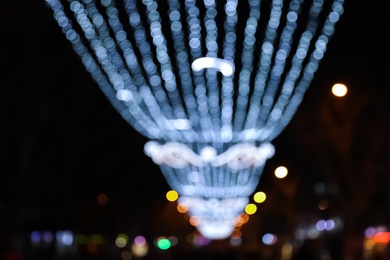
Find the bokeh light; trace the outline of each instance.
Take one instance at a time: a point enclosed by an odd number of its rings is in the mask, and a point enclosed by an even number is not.
[[[162,250],[166,250],[170,248],[171,247],[171,243],[170,240],[164,237],[161,237],[157,239],[157,247]]]
[[[243,223],[245,223],[249,221],[249,215],[247,213],[243,213],[239,216],[241,216],[243,220]]]
[[[179,242],[177,237],[175,236],[169,236],[168,238],[171,244],[171,246],[176,246],[178,243]]]
[[[320,200],[318,204],[318,208],[321,210],[323,210],[327,209],[329,205],[329,201],[327,199],[324,199]]]
[[[267,234],[264,234],[262,238],[262,242],[267,245],[271,245],[275,244],[277,240],[277,236],[273,234],[269,233],[265,233]]]
[[[41,241],[42,237],[42,234],[38,231],[33,231],[30,236],[31,243],[34,245],[38,245]]]
[[[56,234],[56,239],[57,243],[58,243],[65,246],[69,246],[73,244],[74,238],[73,232],[69,231],[57,231]]]
[[[292,253],[293,255],[293,250],[294,248],[292,244],[288,242],[287,241],[284,245],[283,243],[282,250],[282,259],[284,260],[291,259]]]
[[[365,237],[368,238],[369,238],[373,237],[376,232],[376,229],[373,227],[369,227],[365,230],[364,234],[365,232]]]
[[[148,252],[148,248],[149,248],[145,237],[140,235],[139,235],[134,238],[133,243],[131,246],[131,250],[133,255],[136,257],[142,257],[146,256]]]
[[[288,173],[288,169],[284,166],[280,166],[276,168],[274,172],[274,175],[278,178],[284,178],[286,177]]]
[[[344,97],[346,94],[348,89],[347,89],[346,85],[339,83],[333,85],[332,90],[333,95],[334,95],[338,97]]]
[[[185,203],[179,203],[177,206],[177,208],[178,212],[182,213],[186,213],[188,210],[188,205]]]
[[[149,247],[147,243],[143,244],[139,244],[133,243],[131,246],[131,250],[132,254],[136,257],[143,257],[147,255],[149,250]]]
[[[171,190],[167,192],[166,195],[167,200],[172,202],[177,200],[178,198],[178,194],[175,190]]]
[[[142,246],[146,244],[146,240],[144,236],[136,236],[134,239],[134,244],[140,246]]]
[[[54,237],[53,233],[49,231],[45,231],[43,234],[43,240],[44,242],[49,244],[53,242],[54,241]]]
[[[244,223],[244,221],[242,217],[240,216],[239,216],[235,219],[235,223],[234,223],[236,227],[241,227]]]
[[[256,192],[253,197],[255,202],[259,203],[263,203],[266,199],[266,195],[265,193],[260,191],[261,192]]]
[[[126,246],[128,242],[128,236],[125,234],[119,234],[116,239],[115,241],[115,245],[120,248],[122,248]]]
[[[104,243],[104,237],[102,235],[98,234],[95,234],[91,236],[90,239],[91,243],[97,245],[95,244],[100,244]]]
[[[102,205],[106,205],[108,202],[108,196],[106,194],[102,193],[100,193],[99,195],[98,193],[97,200],[98,204]]]
[[[132,254],[131,252],[127,251],[123,251],[121,254],[121,256],[122,260],[131,260],[133,255]]]
[[[196,226],[200,225],[201,221],[200,217],[196,216],[191,216],[193,217],[190,217],[189,221],[192,226]]]
[[[249,204],[245,207],[245,212],[249,215],[250,215],[254,214],[257,210],[257,206],[255,204],[251,203]]]
[[[229,243],[233,246],[239,246],[242,242],[242,238],[240,237],[231,237],[229,242],[231,242]]]

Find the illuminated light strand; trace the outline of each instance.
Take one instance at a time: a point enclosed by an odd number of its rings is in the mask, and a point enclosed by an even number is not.
[[[292,42],[292,37],[297,26],[298,15],[299,11],[300,5],[303,1],[291,1],[290,8],[287,14],[286,24],[284,27],[280,37],[279,49],[276,53],[275,58],[274,65],[270,73],[270,77],[263,97],[262,108],[256,124],[256,128],[259,129],[263,128],[266,122],[270,118],[276,118],[280,115],[274,115],[277,113],[277,109],[274,108],[270,115],[270,111],[274,106],[275,96],[279,87],[286,64],[286,60],[290,53]],[[295,63],[292,66],[293,70],[295,67]],[[266,126],[265,129],[269,129]]]
[[[81,39],[80,35],[73,29],[71,20],[66,16],[63,6],[59,0],[47,0],[47,2],[54,12],[53,16],[72,45],[73,49],[80,57],[87,71],[91,73],[92,78],[97,82],[99,82],[99,86],[102,91],[107,97],[111,104],[114,106],[124,119],[138,131],[146,136],[153,138],[157,136],[163,136],[163,134],[154,122],[147,116],[135,101],[137,100],[128,100],[125,105],[119,101],[116,96],[116,93],[112,87],[112,85],[102,71],[98,61],[88,52],[88,49]],[[148,129],[148,131],[144,130]]]
[[[278,101],[274,100],[281,77],[285,67],[293,32],[293,24],[288,17],[298,11],[287,13],[287,25],[283,29],[280,46],[278,50],[274,49],[272,42],[277,38],[276,30],[279,26],[282,4],[281,0],[274,0],[259,61],[259,68],[257,72],[248,113],[242,114],[246,109],[249,94],[248,87],[249,64],[248,60],[254,62],[253,55],[251,59],[246,59],[253,50],[253,40],[255,29],[249,33],[249,20],[254,17],[258,19],[260,5],[254,0],[249,2],[250,9],[244,36],[244,42],[242,56],[242,68],[237,88],[237,97],[233,101],[234,84],[222,76],[223,92],[219,94],[214,85],[220,84],[211,68],[205,72],[208,83],[204,82],[202,73],[192,73],[196,88],[193,94],[189,87],[182,98],[189,101],[193,113],[197,109],[200,115],[192,113],[187,116],[182,106],[175,104],[183,104],[178,92],[174,73],[167,50],[167,43],[163,34],[160,17],[157,11],[157,2],[153,0],[144,0],[152,39],[160,66],[166,74],[158,72],[150,45],[146,39],[146,30],[143,26],[134,1],[126,0],[126,9],[130,16],[129,20],[134,29],[135,40],[141,55],[144,72],[139,69],[138,62],[131,61],[136,56],[118,17],[119,10],[113,6],[114,1],[103,1],[111,29],[115,36],[116,43],[124,53],[129,72],[125,69],[122,59],[116,49],[114,39],[110,37],[110,31],[92,1],[84,0],[87,12],[83,11],[80,2],[68,0],[73,5],[79,8],[75,15],[94,51],[98,62],[106,73],[122,106],[137,104],[142,111],[156,122],[154,132],[167,132],[167,138],[186,141],[221,142],[244,140],[264,140],[276,125],[282,116],[293,93],[297,94],[293,100],[299,100],[299,90],[291,88],[299,82],[309,82],[324,54],[327,41],[323,39],[316,41],[316,46],[309,64],[302,64],[307,59],[294,57],[290,70],[286,75]],[[202,55],[200,15],[200,11],[195,1],[187,0],[186,5],[189,34],[189,41],[198,40],[198,44],[190,44],[190,50],[196,50],[197,55]],[[226,34],[224,41],[224,53],[233,52],[236,35],[234,27],[236,22],[238,1],[228,0],[225,5],[226,18],[223,24]],[[205,0],[206,11],[204,19],[206,31],[206,40],[207,55],[214,55],[217,48],[216,44],[217,26],[215,19],[215,1]],[[318,24],[317,19],[323,7],[323,1],[315,0],[310,12],[311,20],[308,24],[308,28],[302,37],[308,37],[308,45],[303,40],[297,51],[298,56],[306,56]],[[334,32],[334,27],[342,11],[342,1],[334,4],[333,9],[323,27],[323,36],[329,38]],[[183,43],[179,49],[182,59],[175,55],[179,70],[187,65],[187,69],[182,70],[178,75],[186,79],[191,79],[190,63],[183,58],[186,50]],[[290,3],[290,10],[294,9],[299,10],[298,6],[304,1],[295,0]],[[171,13],[175,10],[178,15],[181,6],[176,3],[171,5]],[[309,71],[298,81],[304,66]],[[235,118],[234,131],[229,120],[233,114]],[[161,80],[168,85],[165,92],[161,87]],[[184,39],[172,37],[174,43]],[[179,122],[186,122],[185,124],[176,129]],[[275,59],[272,67],[272,57],[276,51]],[[143,77],[143,72],[148,75],[147,81]],[[234,110],[230,107],[234,102],[236,106]],[[91,59],[85,54],[84,61]],[[243,120],[245,120],[245,127],[241,127]],[[135,100],[132,104],[128,103],[130,99]],[[85,18],[88,14],[92,22]],[[168,103],[167,94],[171,95]],[[222,106],[220,111],[217,102]],[[196,129],[205,130],[199,133]],[[130,2],[133,9],[128,8]],[[180,27],[182,23],[175,23]],[[226,36],[230,35],[233,41]],[[218,102],[220,95],[222,99]]]
[[[176,76],[174,75],[170,57],[168,53],[168,48],[166,44],[166,40],[162,32],[161,18],[157,10],[158,5],[156,1],[150,0],[143,0],[143,2],[147,7],[146,13],[148,17],[150,24],[150,33],[153,40],[152,40],[156,48],[156,57],[160,64],[160,68],[162,77],[164,81],[166,89],[170,98],[170,103],[174,105],[173,108],[175,116],[174,118],[188,118],[182,106],[180,95],[177,88],[176,81]]]
[[[244,39],[243,44],[243,51],[241,57],[242,68],[239,75],[239,79],[238,84],[239,88],[238,93],[236,111],[235,121],[234,125],[235,125],[237,129],[241,129],[247,116],[246,111],[250,89],[250,84],[251,76],[253,69],[253,59],[256,41],[255,34],[256,33],[260,17],[260,3],[255,1],[250,1],[250,13],[249,17],[246,22]]]
[[[94,33],[90,40],[91,46],[94,50],[103,69],[109,76],[115,90],[117,90],[117,86],[121,87],[124,83],[120,80],[123,78],[127,78],[128,74],[124,76],[119,76],[118,71],[122,65],[118,52],[116,50],[113,40],[109,35],[109,30],[104,20],[101,16],[97,18],[92,16],[98,13],[96,6],[90,1],[85,1],[86,3],[87,12],[83,12],[82,5],[76,1],[72,1],[71,8],[72,6],[78,21],[87,36],[93,26],[87,18],[86,14],[91,15],[90,19],[94,22],[94,24],[97,29],[97,33]],[[143,97],[144,101],[150,112],[149,117],[154,118],[161,129],[165,125],[166,119],[160,110],[152,95],[149,95],[148,89],[144,87],[140,87],[140,93]],[[105,1],[106,8],[106,12],[109,18],[108,20],[112,29],[118,28],[119,22],[117,15],[118,11],[114,7],[109,5],[112,1]]]
[[[194,87],[192,83],[192,79],[190,75],[191,68],[190,68],[188,60],[188,51],[184,43],[185,37],[183,32],[183,28],[182,19],[180,11],[180,4],[178,0],[168,0],[169,8],[169,17],[171,25],[171,32],[176,53],[176,62],[179,72],[179,77],[183,94],[183,101],[186,108],[188,112],[188,116],[191,123],[191,126],[195,126],[199,125],[199,121],[200,119],[197,110],[196,102],[193,91]],[[197,140],[196,136],[197,135],[193,134],[193,141]]]
[[[280,23],[281,10],[283,5],[283,2],[279,0],[273,0],[271,9],[270,16],[264,36],[265,38],[262,45],[260,57],[254,83],[254,90],[250,99],[248,112],[247,112],[245,129],[255,129],[255,125],[258,117],[262,109],[262,105],[261,101],[263,97],[269,73],[271,66],[272,58],[274,50],[274,42],[277,36],[277,29]],[[240,114],[236,113],[236,119],[244,116],[244,112],[247,104],[241,104],[237,103],[237,109],[242,112]],[[257,136],[248,135],[243,137],[246,138],[257,139]],[[240,120],[237,124],[237,130],[239,132],[241,123]],[[262,128],[257,131],[262,131]]]
[[[221,84],[222,84],[221,105],[221,124],[222,122],[221,131],[221,141],[226,142],[231,140],[233,136],[232,131],[232,126],[233,106],[234,102],[233,99],[234,91],[233,84],[234,74],[229,77],[223,77]],[[228,0],[225,5],[224,10],[225,10],[226,18],[224,23],[225,37],[223,43],[223,58],[229,62],[234,63],[234,59],[236,51],[235,47],[237,38],[236,29],[236,25],[238,20],[237,11],[236,9],[238,4],[237,0]]]
[[[217,78],[217,71],[213,69],[205,70],[206,78],[206,83],[208,91],[208,105],[211,119],[211,123],[213,128],[212,135],[215,142],[220,142],[220,136],[219,132],[220,128],[220,107],[219,102],[220,90],[220,83]],[[205,39],[207,52],[205,57],[211,57],[216,58],[218,54],[218,49],[219,49],[217,41],[218,33],[218,28],[215,19],[217,15],[216,4],[215,0],[203,0],[206,10],[204,20],[204,25],[206,29],[206,35]]]
[[[199,137],[199,141],[203,142],[207,142],[212,138],[210,130],[212,126],[211,120],[209,114],[209,109],[207,101],[208,99],[206,94],[207,92],[206,83],[203,72],[193,72],[193,78],[195,86],[195,90],[196,102],[200,119],[199,122],[199,129],[201,133]],[[200,21],[199,14],[200,16],[200,11],[196,4],[196,0],[185,0],[185,9],[187,13],[187,21],[189,32],[188,37],[191,57],[193,61],[203,56],[202,51],[202,36],[201,31],[202,27]]]
[[[261,174],[260,168],[264,167],[266,160],[274,155],[274,147],[268,143],[258,147],[253,144],[237,144],[232,146],[223,153],[207,157],[194,153],[193,149],[183,144],[171,142],[161,145],[154,141],[150,141],[145,146],[145,153],[153,159],[153,162],[163,167],[165,175],[173,189],[178,191],[181,195],[190,196],[200,196],[205,198],[216,197],[231,197],[248,195],[252,193],[257,185],[257,180]],[[189,175],[188,172],[194,172]],[[217,187],[221,188],[218,191]]]
[[[150,44],[146,39],[146,30],[143,25],[140,15],[138,12],[136,1],[127,0],[125,6],[129,17],[129,21],[134,30],[134,38],[138,48],[141,52],[142,64],[148,77],[152,92],[145,86],[146,82],[139,70],[136,76],[138,81],[143,90],[143,96],[145,103],[152,107],[152,108],[155,113],[151,113],[151,115],[155,120],[164,121],[159,124],[163,128],[169,128],[169,122],[166,118],[165,115],[169,118],[175,118],[173,115],[173,109],[170,102],[168,100],[166,93],[162,88],[161,82],[164,81],[166,87],[172,82],[168,80],[170,75],[166,75],[164,80],[164,66],[161,71],[161,76],[157,73],[158,71],[157,65],[154,63]],[[153,4],[149,4],[149,9],[147,15],[151,25],[158,15],[153,8],[157,8]],[[150,31],[154,40],[155,45],[159,43],[158,39],[158,22],[155,22],[157,35],[153,35],[152,27]],[[173,138],[177,138],[183,134],[178,131],[168,131],[169,135],[173,135]],[[156,53],[164,47],[159,49],[157,45]],[[159,113],[160,109],[160,106],[164,115]],[[175,111],[177,115],[180,108]],[[144,3],[146,5],[148,5],[148,1]],[[161,63],[161,55],[160,57],[160,65]],[[153,95],[149,94],[153,92]]]
[[[121,57],[115,47],[118,46],[130,46],[122,44],[123,34],[123,28],[119,21],[117,14],[119,13],[111,1],[107,1],[104,3],[106,8],[106,13],[108,17],[108,22],[116,38],[118,45],[114,44],[113,39],[109,35],[109,30],[103,18],[99,13],[93,1],[85,1],[88,12],[88,14],[97,29],[97,35],[100,35],[100,40],[95,38],[95,43],[99,45],[99,48],[101,42],[109,55],[110,59],[113,64],[109,68],[103,67],[107,74],[115,76],[115,80],[120,81],[120,79],[131,79],[130,74],[124,68]],[[150,112],[150,117],[153,118],[157,125],[162,126],[167,120],[161,110],[154,98],[145,87],[140,87],[139,89],[144,101]],[[119,82],[118,84],[120,89],[123,89],[124,82]],[[120,71],[120,78],[115,72]],[[127,50],[122,48],[124,54]],[[115,89],[117,90],[116,84],[113,84]],[[92,27],[92,25],[88,25],[88,29]],[[107,60],[102,62],[109,64]],[[127,83],[128,86],[130,84],[130,80]],[[143,80],[141,84],[146,84]],[[137,90],[133,90],[133,92]]]
[[[296,86],[294,94],[290,99],[288,103],[282,102],[285,108],[281,117],[279,120],[274,120],[274,122],[271,121],[272,125],[272,131],[269,135],[267,139],[271,140],[278,136],[288,124],[291,120],[302,100],[304,95],[310,84],[326,50],[326,47],[329,41],[329,39],[333,34],[335,30],[336,23],[337,23],[344,10],[343,8],[344,0],[335,0],[332,6],[332,10],[326,19],[325,24],[322,30],[322,34],[318,38],[315,45],[316,49],[310,57],[310,62],[306,66],[304,70],[303,78]],[[286,98],[281,96],[280,98]]]

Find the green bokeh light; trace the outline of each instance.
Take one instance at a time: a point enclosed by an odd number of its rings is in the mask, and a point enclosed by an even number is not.
[[[158,248],[162,250],[166,250],[170,248],[171,247],[171,243],[169,239],[165,238],[162,238],[158,240],[157,244]]]

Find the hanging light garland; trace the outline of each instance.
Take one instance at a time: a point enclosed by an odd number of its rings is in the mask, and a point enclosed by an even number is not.
[[[169,185],[180,194],[178,202],[187,204],[189,216],[198,216],[201,222],[196,226],[204,236],[211,239],[227,238],[233,231],[236,217],[242,213],[258,183],[266,160],[273,156],[274,148],[271,142],[281,133],[291,120],[302,100],[326,51],[328,43],[343,12],[343,0],[293,0],[289,1],[275,0],[222,1],[208,0],[165,0],[115,0],[46,0],[47,5],[53,10],[54,17],[86,68],[111,103],[127,122],[141,134],[149,138],[144,151],[161,169]]]

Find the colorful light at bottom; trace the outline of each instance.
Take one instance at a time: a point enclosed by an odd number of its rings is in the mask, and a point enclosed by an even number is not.
[[[245,212],[249,215],[250,215],[254,214],[257,210],[257,206],[254,204],[251,203],[249,204],[245,207]]]
[[[157,239],[157,247],[162,250],[166,250],[170,248],[171,246],[171,242],[168,238],[162,237]]]

